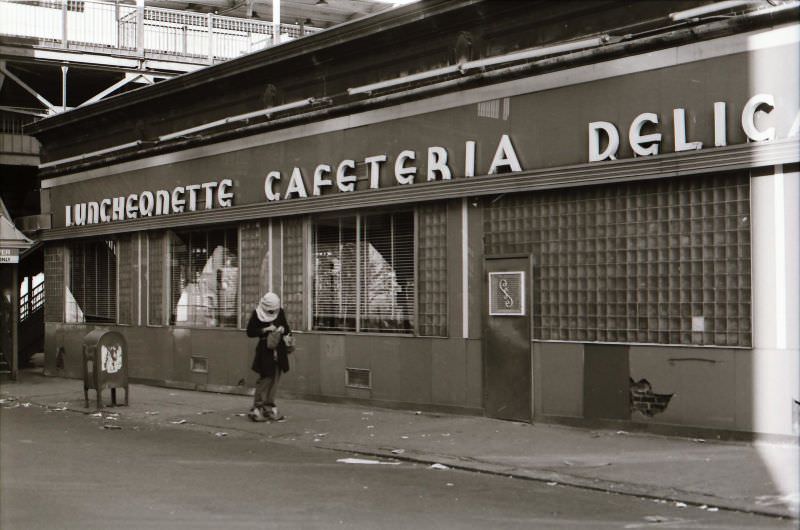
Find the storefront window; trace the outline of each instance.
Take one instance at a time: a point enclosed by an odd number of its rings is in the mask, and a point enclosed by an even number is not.
[[[65,296],[65,321],[77,323],[117,323],[117,242],[113,240],[72,241],[69,250],[69,276]]]
[[[198,231],[172,232],[170,236],[170,260],[171,324],[197,327],[236,327],[239,289],[238,238],[236,228]]]
[[[321,330],[411,333],[414,327],[414,221],[412,212],[353,216],[319,220],[314,223],[314,270],[313,317],[314,329]]]

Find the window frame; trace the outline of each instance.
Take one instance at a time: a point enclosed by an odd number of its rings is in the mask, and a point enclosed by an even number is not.
[[[119,271],[120,259],[119,255],[120,239],[114,235],[110,237],[99,237],[74,239],[64,246],[64,276],[65,280],[63,284],[62,323],[72,325],[119,325]],[[114,316],[105,320],[87,320],[85,308],[80,305],[73,291],[73,262],[75,255],[75,247],[80,246],[83,252],[84,264],[86,256],[85,251],[87,244],[106,245],[109,241],[114,243],[114,275],[113,292],[109,293],[108,297],[113,299],[113,304],[108,304],[108,309],[113,306]],[[83,315],[83,320],[69,320],[70,308],[69,309],[70,300],[74,301],[75,307],[79,309]],[[93,280],[96,288],[97,276]]]
[[[166,306],[165,316],[166,326],[175,328],[190,329],[240,331],[241,310],[240,306],[241,302],[241,234],[240,223],[232,224],[205,226],[195,228],[187,227],[170,228],[164,231],[165,256],[164,261],[166,281],[165,286],[165,294]],[[174,284],[173,271],[173,239],[179,234],[190,234],[214,232],[235,232],[236,249],[235,253],[237,275],[236,282],[236,300],[233,305],[235,313],[233,324],[227,325],[203,326],[190,321],[177,321],[177,300],[173,309],[173,288]]]
[[[309,331],[316,333],[349,334],[384,336],[419,337],[418,320],[418,217],[416,208],[409,207],[397,210],[381,209],[369,209],[319,215],[310,217],[309,230],[311,234],[308,240],[309,272],[310,287],[309,292]],[[392,231],[394,227],[394,217],[402,214],[410,214],[412,226],[410,235],[413,247],[411,254],[413,291],[413,300],[410,305],[408,315],[412,322],[409,330],[396,329],[381,331],[373,329],[364,332],[362,323],[364,303],[362,286],[363,280],[363,269],[364,219],[378,215],[389,216],[392,220]],[[316,229],[318,222],[331,221],[339,221],[348,218],[355,218],[355,288],[353,293],[355,304],[354,329],[319,329],[315,321],[316,317],[315,304],[316,295],[317,267],[316,261],[317,257],[316,248],[317,240]]]

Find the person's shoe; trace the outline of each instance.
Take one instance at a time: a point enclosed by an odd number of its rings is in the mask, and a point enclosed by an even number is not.
[[[268,419],[263,413],[260,407],[254,407],[248,414],[248,416],[252,421],[257,422],[264,422]]]
[[[269,421],[279,421],[284,419],[284,416],[280,415],[279,411],[278,411],[277,407],[274,406],[270,407],[266,407],[265,411],[265,415]]]

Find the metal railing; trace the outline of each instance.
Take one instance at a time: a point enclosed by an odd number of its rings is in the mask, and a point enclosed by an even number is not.
[[[206,62],[225,60],[265,48],[274,44],[272,23],[261,21],[192,12],[93,0],[0,0],[0,34],[37,39],[40,45],[60,48],[102,51],[142,56],[166,56],[196,59]],[[281,23],[280,43],[322,31],[318,28]]]
[[[21,323],[31,316],[38,310],[44,306],[45,298],[45,294],[44,283],[41,283],[33,288],[31,292],[20,295],[19,320]]]
[[[39,152],[39,142],[34,138],[23,133],[24,126],[37,120],[42,115],[40,111],[32,111],[28,109],[5,108],[0,108],[0,154],[11,154],[34,155],[38,156]]]

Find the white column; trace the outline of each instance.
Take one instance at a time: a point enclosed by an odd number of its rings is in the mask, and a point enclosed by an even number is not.
[[[277,45],[280,44],[280,35],[281,31],[280,18],[280,0],[273,0],[273,17],[272,15],[273,23],[273,45]]]
[[[785,174],[783,166],[776,166],[773,174],[751,178],[752,254],[753,345],[753,431],[760,433],[797,435],[796,413],[797,409],[796,400],[800,400],[800,288],[800,176],[797,172]]]

